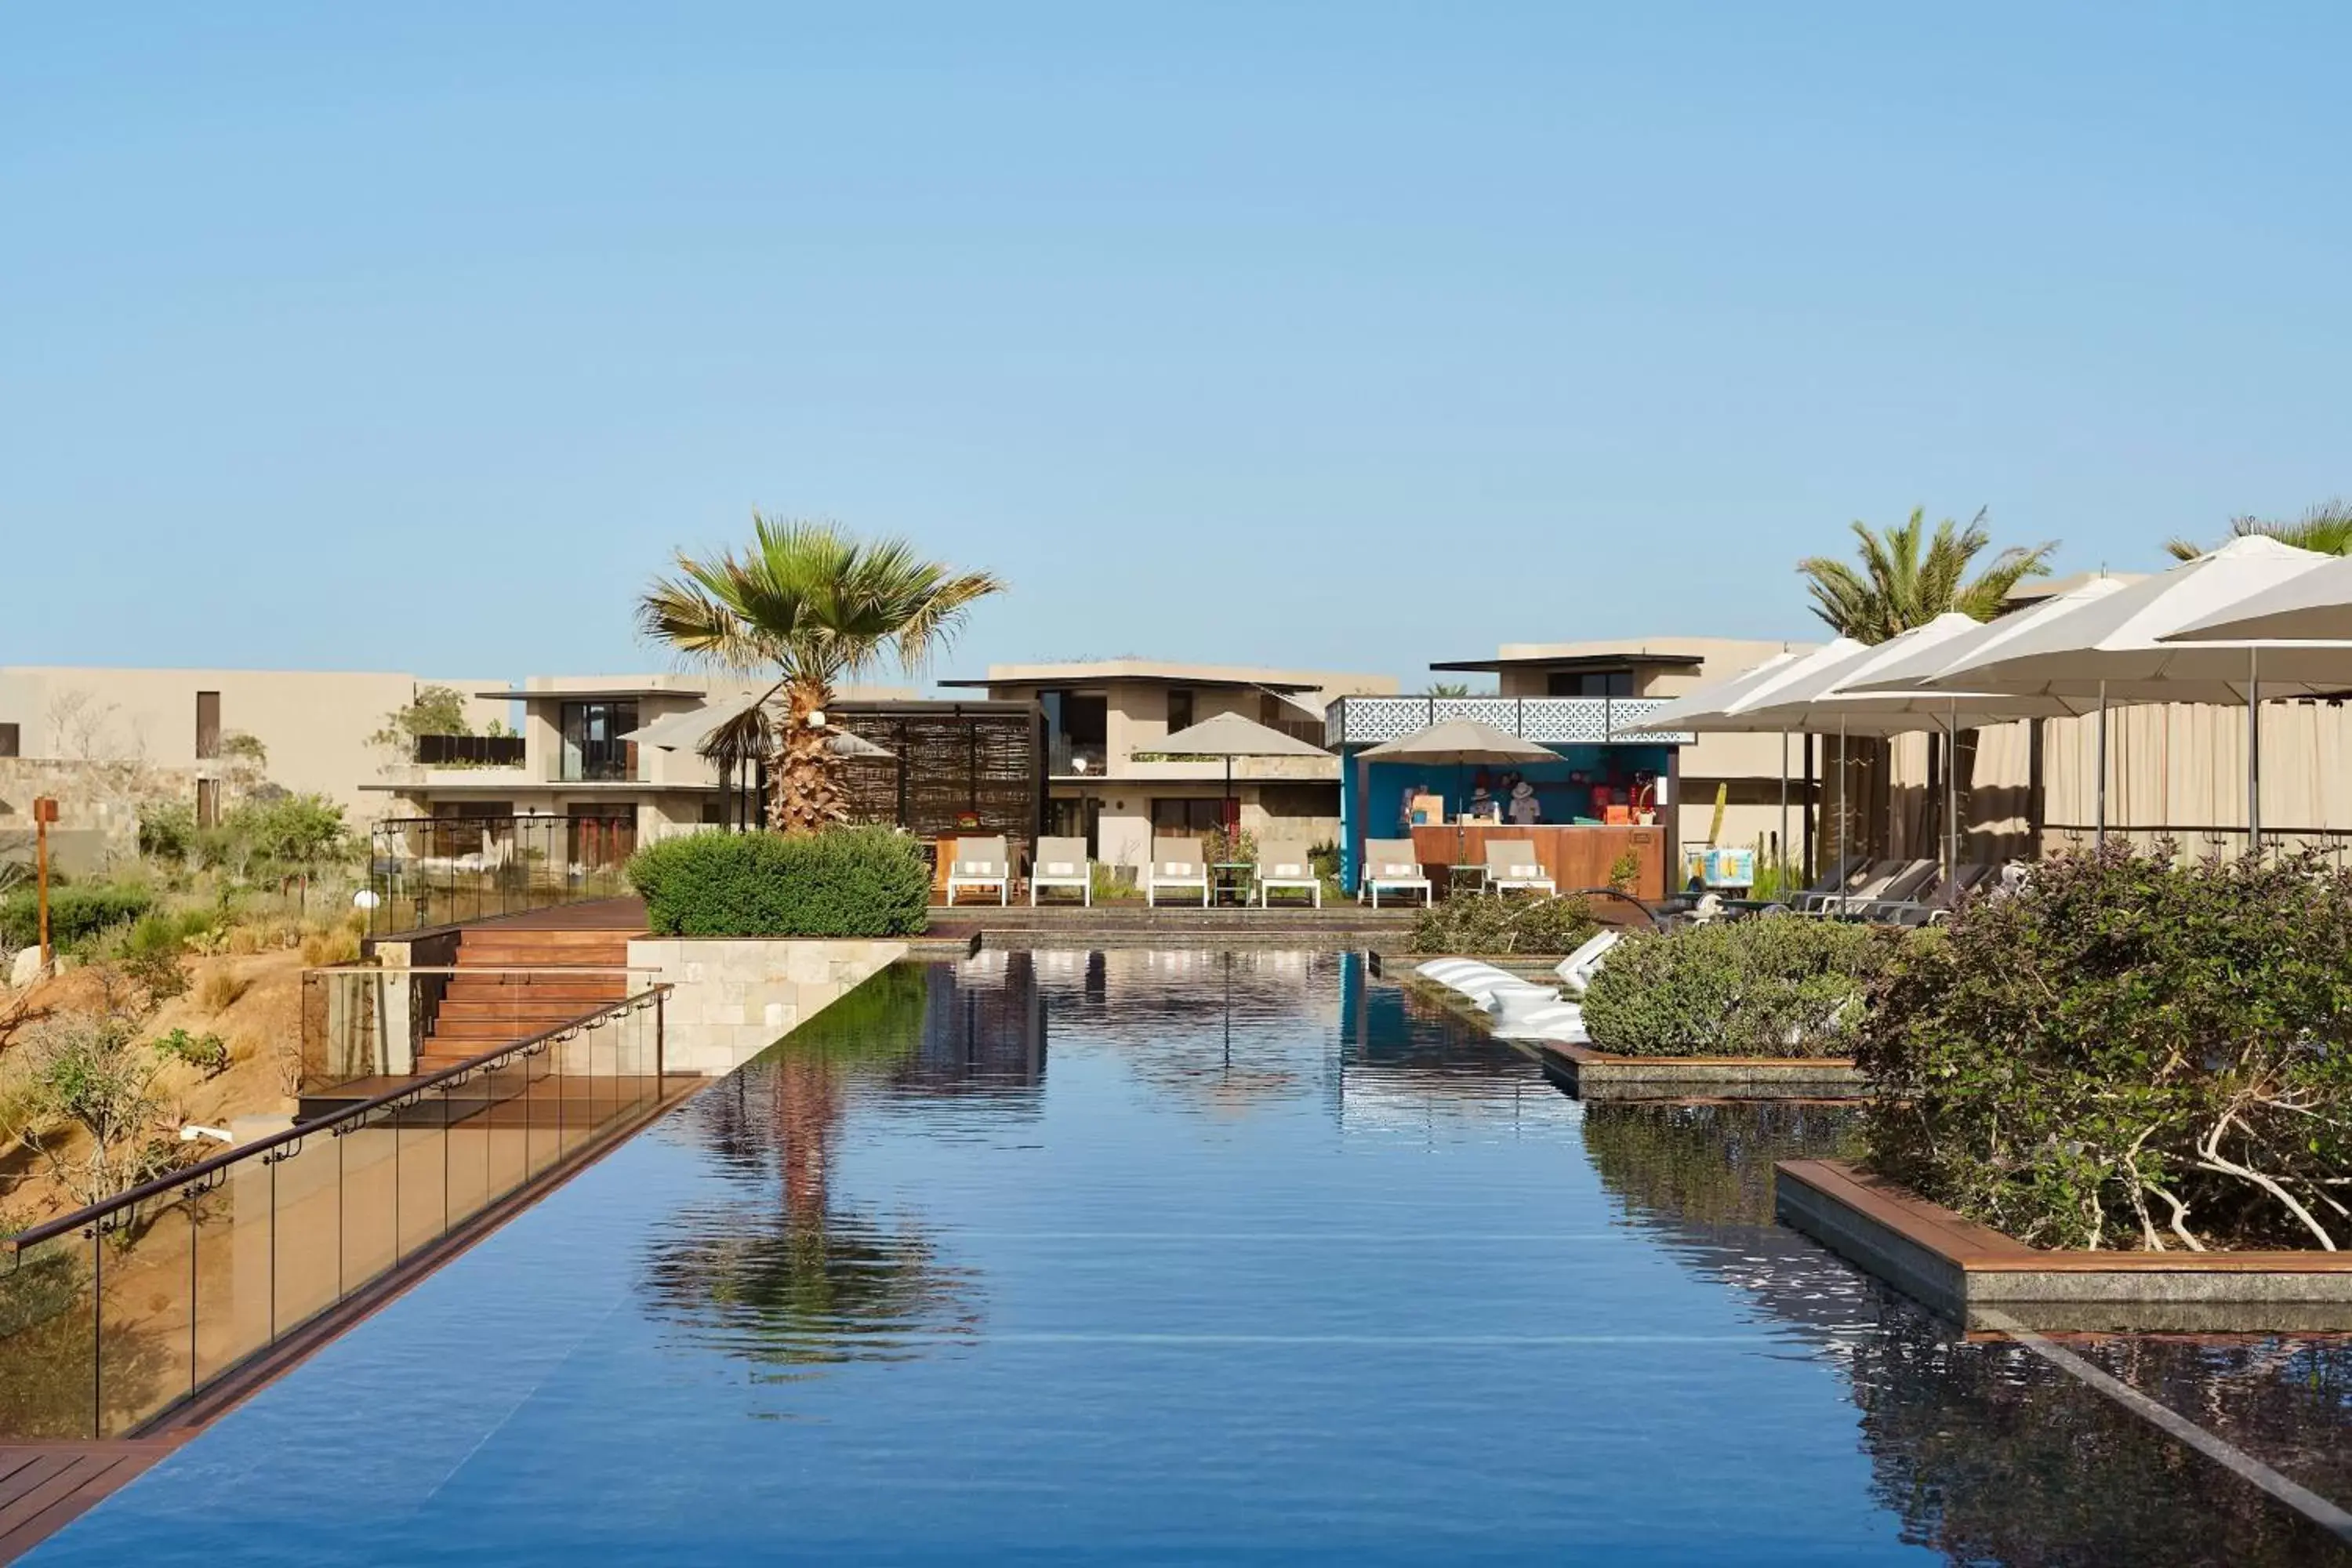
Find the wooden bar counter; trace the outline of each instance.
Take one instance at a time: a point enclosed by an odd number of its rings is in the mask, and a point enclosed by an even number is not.
[[[1630,849],[1641,867],[1629,891],[1641,900],[1655,901],[1667,896],[1667,833],[1664,826],[1631,826],[1558,825],[1519,826],[1475,824],[1462,826],[1416,826],[1412,831],[1418,857],[1435,886],[1445,889],[1454,862],[1483,867],[1489,840],[1529,841],[1560,892],[1609,886],[1611,868]]]

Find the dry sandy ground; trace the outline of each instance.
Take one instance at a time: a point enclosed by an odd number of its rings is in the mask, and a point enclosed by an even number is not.
[[[278,1057],[299,1048],[301,953],[282,950],[252,955],[198,958],[186,961],[191,988],[159,1009],[142,1029],[142,1038],[152,1039],[181,1026],[194,1035],[218,1034],[230,1046],[228,1069],[208,1079],[197,1069],[176,1062],[164,1064],[155,1082],[155,1093],[165,1108],[163,1126],[171,1131],[188,1122],[221,1128],[240,1114],[290,1114],[294,1102],[285,1095]],[[47,1161],[5,1129],[0,1152],[0,1234],[70,1210],[73,1203],[48,1173]],[[66,1009],[96,1007],[102,991],[96,974],[77,969],[19,992],[0,988],[0,1031],[12,1016],[28,1021]],[[209,976],[225,972],[235,976],[243,990],[228,1006],[215,1011],[199,1000]],[[13,1041],[0,1032],[0,1079],[6,1075],[9,1053],[23,1037],[21,1023]],[[192,1160],[221,1148],[210,1142],[185,1145]],[[68,1132],[58,1146],[71,1159],[81,1134]]]

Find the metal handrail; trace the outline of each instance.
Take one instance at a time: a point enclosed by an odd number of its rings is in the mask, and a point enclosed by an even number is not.
[[[110,1216],[163,1194],[203,1181],[243,1161],[260,1156],[411,1099],[428,1089],[462,1080],[508,1057],[530,1052],[560,1037],[567,1037],[604,1019],[659,1004],[674,987],[665,983],[457,1064],[417,1078],[399,1087],[135,1186],[105,1200],[0,1239],[0,1247],[15,1254],[56,1237],[101,1226]]]

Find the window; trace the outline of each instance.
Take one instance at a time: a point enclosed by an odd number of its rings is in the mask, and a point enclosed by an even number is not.
[[[196,787],[196,821],[199,827],[214,827],[219,825],[220,809],[219,801],[219,781],[212,779],[199,779]]]
[[[638,727],[637,704],[632,700],[567,701],[562,705],[561,721],[562,749],[561,780],[567,782],[632,779],[635,777],[636,743],[619,738]]]
[[[1222,826],[1223,801],[1216,798],[1156,797],[1151,800],[1150,819],[1154,834],[1188,835],[1206,833]]]
[[[1167,728],[1171,732],[1192,726],[1194,721],[1194,693],[1191,689],[1171,688],[1167,695]]]
[[[1552,672],[1547,678],[1547,693],[1552,696],[1601,697],[1614,698],[1633,696],[1633,673],[1629,670],[1600,671]]]
[[[221,703],[219,691],[198,691],[195,695],[195,727],[194,755],[199,760],[216,760],[221,754]]]
[[[0,758],[15,758],[20,756],[20,726],[15,722],[0,723]]]

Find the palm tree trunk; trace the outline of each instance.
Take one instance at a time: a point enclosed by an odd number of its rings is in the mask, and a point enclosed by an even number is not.
[[[787,684],[785,714],[779,723],[775,751],[779,764],[770,803],[770,829],[787,835],[813,834],[844,823],[847,818],[846,800],[840,775],[841,760],[827,749],[825,731],[809,724],[810,715],[826,711],[834,698],[828,682],[797,678]]]

